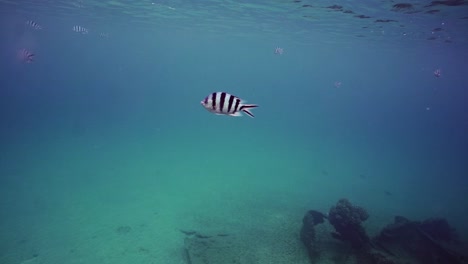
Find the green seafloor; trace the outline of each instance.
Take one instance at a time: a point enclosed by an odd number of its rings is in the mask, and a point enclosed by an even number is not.
[[[96,263],[209,264],[247,264],[312,263],[300,238],[303,215],[312,209],[325,213],[343,197],[366,209],[370,217],[362,224],[370,236],[376,235],[398,215],[417,221],[437,217],[445,218],[464,242],[468,238],[468,62],[466,5],[415,4],[408,10],[396,8],[389,2],[366,4],[355,1],[337,1],[337,7],[326,1],[141,1],[0,1],[0,213],[0,264],[92,264]],[[214,91],[226,91],[261,107],[252,110],[256,118],[213,115],[200,105],[201,100]],[[322,254],[313,263],[357,264],[345,243],[329,236],[334,227],[327,223],[317,228],[317,242]],[[33,63],[25,63],[16,53],[23,48],[35,54]],[[201,238],[204,250],[190,252],[192,238]],[[72,31],[76,25],[89,29],[87,34]],[[284,54],[274,54],[277,47],[283,48]],[[443,73],[438,77],[433,73],[438,69]],[[25,21],[34,21],[40,29]]]

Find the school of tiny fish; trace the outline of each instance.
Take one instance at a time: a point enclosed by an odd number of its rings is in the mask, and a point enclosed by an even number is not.
[[[22,48],[17,51],[17,56],[16,56],[20,62],[26,63],[30,63],[34,62],[34,59],[35,53],[29,49],[25,48]],[[25,26],[34,30],[42,30],[43,26],[39,23],[33,20],[28,20],[23,24],[27,25]],[[72,31],[80,34],[85,35],[89,33],[89,29],[80,25],[75,25],[71,27]],[[105,39],[109,38],[109,33],[103,32],[101,32],[97,35],[101,38],[105,38]],[[77,3],[81,5],[82,5],[82,1],[78,1]]]
[[[240,116],[244,113],[253,118],[255,117],[250,110],[259,106],[255,104],[246,104],[246,101],[234,95],[224,92],[213,92],[204,98],[200,103],[208,111],[217,115]],[[24,63],[32,63],[34,60],[35,54],[31,51],[25,48],[23,48],[18,51],[17,56],[18,60]],[[80,25],[72,26],[72,31],[85,35],[89,33],[89,29]],[[40,24],[32,20],[26,20],[25,25],[35,30],[42,30],[43,28]],[[273,54],[280,55],[284,54],[284,49],[280,47],[276,47]],[[97,35],[101,38],[109,38],[109,33],[101,32]],[[441,77],[441,69],[436,69],[433,73],[436,77]],[[341,87],[341,82],[337,81],[333,84],[337,88]],[[77,2],[81,5],[83,3]]]

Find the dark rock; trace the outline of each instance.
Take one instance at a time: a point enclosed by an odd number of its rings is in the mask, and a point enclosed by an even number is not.
[[[328,218],[331,225],[333,225],[336,231],[336,234],[332,234],[333,237],[344,241],[350,242],[353,248],[358,249],[362,249],[364,246],[369,245],[370,240],[364,229],[361,225],[362,222],[367,220],[369,216],[368,212],[363,208],[358,206],[354,206],[346,199],[340,199],[337,204],[330,209]]]
[[[319,255],[316,247],[315,238],[315,225],[322,224],[327,216],[321,212],[313,210],[309,210],[303,218],[303,224],[300,233],[300,238],[307,250],[309,254],[311,260],[315,259]]]

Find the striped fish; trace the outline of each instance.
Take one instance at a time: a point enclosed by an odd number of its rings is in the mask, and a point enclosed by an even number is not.
[[[205,99],[200,102],[202,106],[210,112],[220,115],[242,116],[241,111],[253,118],[254,116],[249,109],[258,107],[258,105],[252,104],[245,104],[245,101],[236,96],[229,94],[225,92],[214,92],[206,97]]]
[[[43,29],[42,28],[42,26],[41,26],[34,21],[30,20],[27,20],[25,23],[26,25],[31,27],[37,30]]]
[[[32,53],[26,49],[22,49],[18,51],[18,59],[23,62],[28,63],[34,62],[33,61],[35,54]]]
[[[88,34],[88,29],[85,28],[81,26],[77,25],[72,27],[73,31],[83,34]]]
[[[278,47],[276,48],[274,53],[277,54],[282,55],[283,53],[283,48]]]

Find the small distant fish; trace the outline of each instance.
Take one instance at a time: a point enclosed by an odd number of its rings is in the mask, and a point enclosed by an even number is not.
[[[79,8],[83,8],[84,6],[83,0],[79,0],[75,2],[74,1],[73,5]]]
[[[340,87],[342,83],[338,81],[337,80],[334,84],[335,87],[338,88]]]
[[[283,48],[278,47],[276,48],[274,53],[277,54],[282,55],[283,53]]]
[[[32,63],[34,58],[35,54],[34,54],[28,50],[23,48],[24,49],[19,50],[17,56],[18,54],[18,59],[23,62],[28,63]]]
[[[102,38],[108,38],[109,36],[109,34],[108,33],[104,33],[102,32],[98,35]]]
[[[31,20],[28,20],[24,23],[28,26],[29,26],[34,29],[38,30],[42,29],[42,26],[41,26],[37,23],[36,22]]]
[[[439,69],[437,69],[433,72],[436,77],[440,77],[441,75],[441,70]]]
[[[81,26],[77,25],[75,27],[74,25],[72,29],[74,29],[72,30],[78,33],[84,34],[88,34],[88,29],[85,28]]]
[[[223,92],[214,92],[206,97],[205,99],[200,102],[202,106],[210,112],[214,113],[218,115],[242,116],[241,112],[245,113],[254,119],[254,115],[248,110],[251,108],[255,108],[259,105],[251,104],[245,104],[245,101],[236,96]]]

